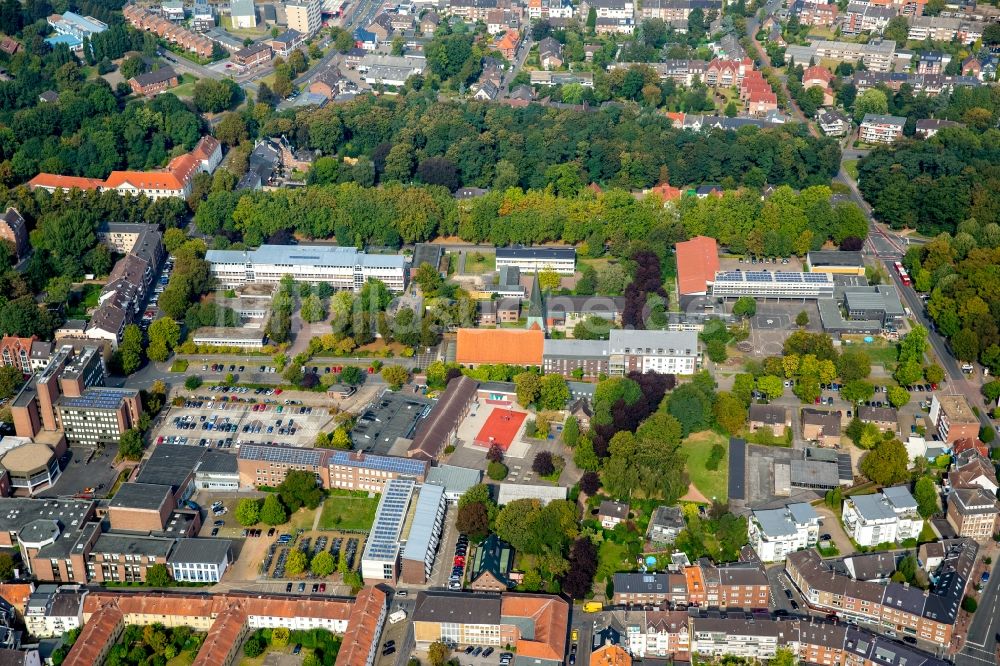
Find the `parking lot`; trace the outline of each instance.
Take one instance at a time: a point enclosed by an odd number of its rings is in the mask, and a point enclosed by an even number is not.
[[[99,451],[85,447],[72,447],[60,462],[63,469],[60,477],[53,486],[40,492],[39,497],[59,497],[70,496],[87,493],[97,497],[105,497],[113,486],[119,472],[113,465],[118,449],[117,445],[107,445]]]
[[[152,321],[160,315],[158,304],[158,300],[168,283],[174,267],[174,257],[169,255],[161,269],[160,275],[156,278],[155,285],[153,292],[149,295],[143,315],[140,320],[140,328],[145,333]]]
[[[160,420],[160,426],[154,434],[154,443],[186,444],[228,449],[234,449],[243,443],[277,443],[288,446],[305,447],[314,445],[317,433],[329,427],[332,421],[327,409],[302,404],[301,400],[283,397],[279,389],[256,389],[217,386],[204,389],[185,399],[184,405],[172,407]]]
[[[285,527],[279,527],[272,535],[269,530],[264,533],[265,538],[274,539],[267,548],[262,561],[261,577],[276,581],[288,579],[285,569],[288,555],[294,550],[300,550],[308,553],[310,559],[323,551],[329,552],[339,564],[342,555],[348,570],[357,570],[360,566],[360,562],[366,536],[362,534],[350,534],[335,532],[311,532],[285,531]],[[326,592],[327,582],[307,572],[303,581],[297,580],[288,583],[295,591]],[[340,576],[334,573],[339,581]]]

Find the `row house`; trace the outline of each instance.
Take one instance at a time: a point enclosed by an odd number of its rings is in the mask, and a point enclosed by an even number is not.
[[[753,61],[747,57],[741,60],[725,60],[716,58],[709,62],[705,72],[704,82],[709,86],[716,87],[726,87],[739,86],[742,82],[745,75],[753,70]]]
[[[835,3],[823,4],[812,3],[801,0],[797,0],[790,6],[790,15],[798,17],[801,25],[828,27],[832,26],[837,22],[838,16],[838,7]]]
[[[694,606],[712,608],[753,610],[768,607],[770,599],[770,589],[765,573],[759,565],[746,562],[717,565],[705,559],[686,567],[682,571],[663,573],[619,573],[614,576],[614,603],[626,605],[668,605],[672,607]]]
[[[720,12],[723,4],[721,0],[647,0],[641,6],[640,13],[641,19],[659,18],[666,22],[677,21],[687,21],[690,13],[696,9],[701,9],[705,14],[711,11]]]
[[[614,578],[614,604],[619,605],[636,605],[641,606],[652,605],[659,606],[665,603],[670,605],[685,607],[688,603],[688,599],[686,577],[680,573],[615,573]]]
[[[635,29],[635,23],[634,18],[597,17],[595,29],[596,34],[632,34]]]
[[[834,77],[830,70],[821,66],[810,66],[804,70],[802,82],[803,88],[807,90],[813,87],[819,87],[824,90],[823,106],[831,106],[834,102],[834,93],[832,87],[832,82]]]
[[[777,109],[777,97],[770,85],[758,70],[749,70],[740,83],[740,98],[744,102],[747,114],[753,116],[762,116]]]
[[[796,586],[811,609],[835,614],[850,621],[879,625],[898,634],[944,645],[950,643],[958,616],[960,603],[970,583],[978,550],[977,544],[969,538],[941,541],[944,552],[937,566],[930,570],[932,586],[926,591],[895,582],[884,583],[855,578],[845,573],[841,563],[822,559],[815,550],[800,551],[787,555],[785,567],[788,577]]]
[[[510,8],[512,3],[506,0],[452,0],[445,8],[448,14],[461,17],[466,21],[472,23],[479,21],[486,22],[490,11],[498,9]]]
[[[702,60],[668,60],[663,62],[649,63],[639,63],[633,62],[615,63],[609,64],[609,69],[628,69],[635,66],[647,67],[653,69],[658,75],[661,81],[673,80],[676,84],[691,87],[696,80],[705,82],[709,62]]]
[[[977,21],[971,21],[954,18],[918,16],[911,19],[908,36],[908,40],[919,41],[928,40],[946,42],[957,41],[964,45],[970,45],[982,38],[984,24]]]
[[[893,8],[860,2],[851,2],[845,12],[841,28],[842,35],[853,36],[864,32],[881,34],[890,21],[897,13]]]
[[[134,4],[127,4],[122,11],[124,18],[136,29],[152,32],[166,41],[180,46],[202,57],[210,57],[213,52],[213,42],[206,37],[191,31],[169,20],[158,14]]]
[[[534,21],[538,20],[559,19],[568,19],[574,17],[574,7],[571,0],[528,0],[527,9],[528,18]]]
[[[951,55],[940,52],[929,52],[920,56],[920,58],[917,64],[916,73],[920,75],[939,75],[944,74],[946,68],[951,61]]]

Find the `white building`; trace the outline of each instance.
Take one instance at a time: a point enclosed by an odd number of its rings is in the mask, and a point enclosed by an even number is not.
[[[374,582],[386,580],[395,582],[399,574],[400,539],[409,508],[416,486],[414,481],[407,479],[393,479],[387,482],[380,500],[371,531],[361,558],[361,573],[364,580]]]
[[[899,486],[884,489],[878,494],[852,496],[844,500],[842,514],[843,522],[848,535],[862,546],[873,546],[883,543],[895,543],[917,537],[922,529],[923,521],[917,512],[917,503],[905,486]]]
[[[633,19],[635,14],[635,3],[630,0],[589,0],[586,2],[587,10],[582,12],[584,16],[589,12],[589,8],[594,8],[598,19],[603,18],[628,19]]]
[[[737,270],[716,272],[710,291],[713,297],[729,297],[736,298],[746,296],[757,298],[796,298],[805,299],[832,298],[834,287],[833,276],[828,273],[810,273],[758,271],[744,271]]]
[[[609,369],[611,375],[623,375],[634,370],[643,373],[649,371],[664,374],[692,374],[696,371],[698,356],[698,334],[693,331],[665,331],[612,329],[609,342]]]
[[[500,483],[497,502],[499,506],[503,506],[513,501],[521,499],[537,499],[543,506],[552,501],[567,500],[567,487],[522,484],[518,483]]]
[[[496,266],[498,270],[504,266],[516,266],[523,272],[534,273],[543,270],[551,270],[563,275],[573,275],[575,271],[575,247],[515,247],[497,248],[496,253]]]
[[[315,34],[322,27],[321,12],[321,0],[286,0],[285,7],[288,28],[309,36]]]
[[[426,68],[426,58],[422,56],[395,56],[380,54],[366,54],[358,66],[358,71],[362,73],[365,82],[371,85],[378,84],[396,86],[403,86],[411,76],[422,74]]]
[[[256,27],[257,17],[253,0],[231,0],[231,17],[233,27],[237,29],[252,29]]]
[[[810,504],[804,503],[794,503],[779,509],[753,511],[748,526],[748,534],[749,542],[763,562],[774,562],[783,561],[788,553],[813,546],[817,543],[819,535],[819,516]]]
[[[859,139],[866,143],[892,143],[902,137],[906,118],[888,115],[866,114],[862,120],[859,130]]]
[[[186,582],[219,582],[233,559],[231,542],[223,539],[197,538],[187,538],[178,540],[168,559],[174,580]]]
[[[402,256],[366,254],[353,247],[292,245],[263,245],[255,250],[246,251],[228,250],[209,250],[206,255],[212,275],[222,286],[233,287],[250,283],[277,284],[284,275],[290,275],[297,281],[315,284],[324,282],[339,290],[359,291],[368,279],[379,279],[393,292],[402,292],[405,286],[405,260]]]
[[[264,346],[266,338],[262,329],[258,328],[214,327],[203,327],[194,331],[192,338],[195,345],[201,345],[225,347],[236,347],[248,350],[261,350]]]
[[[29,634],[38,638],[51,638],[61,636],[66,632],[83,626],[82,604],[87,591],[76,585],[59,587],[51,584],[41,584],[32,592],[27,601],[24,613],[24,621]]]

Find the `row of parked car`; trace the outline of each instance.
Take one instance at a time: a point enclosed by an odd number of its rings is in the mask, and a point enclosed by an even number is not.
[[[462,587],[462,580],[464,576],[465,567],[468,548],[468,537],[464,534],[460,534],[456,544],[452,570],[448,586],[452,590],[460,590]]]

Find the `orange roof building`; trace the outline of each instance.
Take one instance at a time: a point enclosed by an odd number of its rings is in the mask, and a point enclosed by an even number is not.
[[[166,169],[150,171],[112,171],[106,180],[40,173],[27,183],[31,189],[44,189],[48,191],[79,189],[83,190],[116,191],[121,194],[144,195],[153,200],[168,197],[186,197],[190,195],[194,176],[200,171],[212,173],[221,160],[221,146],[214,137],[207,136],[202,138],[191,152],[180,155],[171,160]]]
[[[340,650],[337,655],[335,666],[369,666],[374,650],[378,645],[385,617],[387,597],[384,591],[377,587],[369,587],[361,591],[356,598],[347,630],[343,637]]]
[[[516,54],[517,48],[520,42],[520,32],[516,30],[508,30],[496,43],[496,49],[500,51],[508,60],[512,60]]]
[[[472,329],[465,328],[457,330],[456,361],[460,364],[470,367],[486,364],[505,364],[523,366],[541,366],[543,361],[544,332],[539,329],[522,330],[518,329]]]
[[[591,652],[590,662],[590,666],[631,666],[632,662],[632,658],[623,648],[618,645],[612,644],[607,644]]]
[[[708,291],[708,284],[714,280],[715,273],[719,270],[720,264],[718,254],[718,246],[715,239],[703,236],[698,236],[686,241],[675,244],[678,281],[678,290],[681,295],[705,295]]]
[[[646,194],[657,194],[663,201],[665,205],[668,202],[680,199],[682,195],[682,190],[669,185],[668,183],[662,183],[646,190]]]

